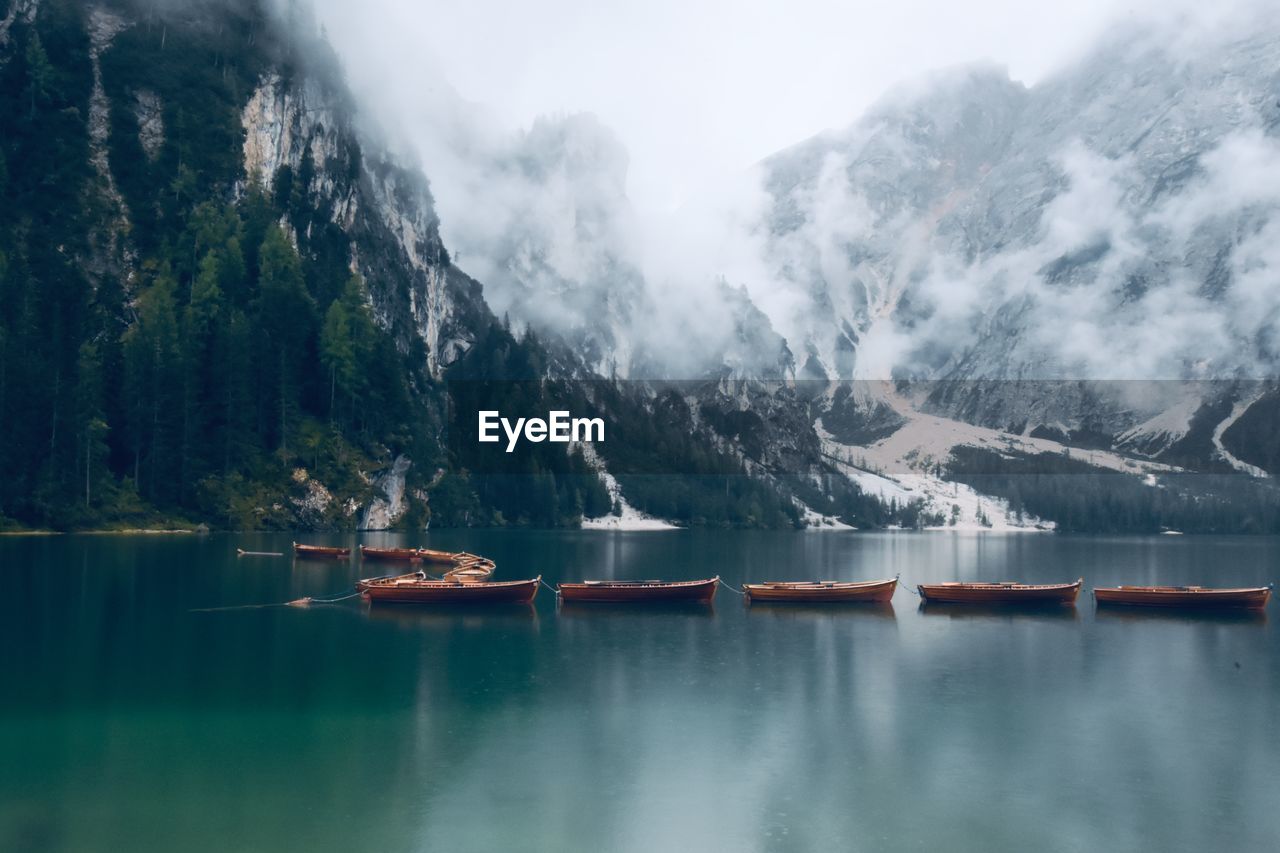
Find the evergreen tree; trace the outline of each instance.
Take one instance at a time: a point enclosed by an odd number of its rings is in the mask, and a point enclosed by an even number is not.
[[[111,481],[108,465],[109,454],[106,438],[109,429],[102,409],[102,364],[97,345],[87,341],[80,348],[77,364],[77,383],[74,395],[78,482],[83,484],[83,503],[86,513],[92,508],[95,495],[100,497]]]
[[[268,228],[258,254],[259,264],[258,290],[254,314],[262,356],[260,363],[263,381],[259,396],[264,402],[264,433],[283,454],[287,454],[290,426],[297,420],[302,394],[303,371],[314,336],[314,303],[305,286],[299,257],[282,228],[274,224]]]
[[[180,419],[174,415],[181,410],[182,365],[174,291],[177,285],[166,265],[152,284],[138,299],[138,319],[125,334],[124,348],[130,443],[134,456],[132,472],[136,487],[146,498],[161,504],[171,504],[176,497],[174,486],[180,448]]]

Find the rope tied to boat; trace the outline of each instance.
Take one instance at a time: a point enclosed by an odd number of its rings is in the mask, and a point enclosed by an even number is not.
[[[283,602],[223,606],[219,607],[191,608],[187,612],[217,612],[284,607],[307,607],[313,604],[331,604],[341,602],[360,595],[361,591],[357,589],[342,596],[321,598],[305,597]]]
[[[903,583],[899,575],[895,577],[897,588],[904,589],[917,597],[921,597],[919,592],[912,585]]]
[[[558,597],[560,593],[558,589],[552,586],[540,577],[539,578],[539,583],[553,594]]]
[[[332,598],[319,598],[305,597],[291,601],[286,602],[286,606],[294,606],[303,607],[312,604],[329,604],[341,602],[360,595],[361,591],[357,589],[347,594]]]
[[[744,591],[740,589],[736,588],[722,579],[719,579],[719,585],[724,587],[730,591],[740,596],[744,595]]]

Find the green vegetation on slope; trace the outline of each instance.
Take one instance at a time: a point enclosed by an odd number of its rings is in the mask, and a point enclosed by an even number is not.
[[[1238,475],[1196,474],[1162,475],[1155,487],[1136,475],[1104,470],[1056,453],[1010,456],[979,448],[958,447],[953,450],[947,476],[983,492],[1007,499],[1013,512],[1024,512],[1056,522],[1062,532],[1119,533],[1154,533],[1167,529],[1190,533],[1280,533],[1280,491]]]
[[[433,416],[408,390],[416,371],[373,321],[361,281],[348,272],[346,252],[334,252],[334,233],[321,227],[288,233],[279,223],[301,206],[293,187],[251,188],[236,201],[231,190],[240,173],[240,112],[272,47],[244,48],[268,38],[262,17],[227,11],[216,26],[139,25],[123,31],[102,58],[104,84],[114,105],[110,151],[113,174],[130,212],[130,242],[138,251],[135,280],[126,284],[107,274],[92,282],[85,270],[106,217],[90,159],[87,121],[92,75],[81,4],[57,0],[42,3],[33,26],[13,25],[7,59],[0,68],[0,113],[7,117],[0,144],[0,342],[0,420],[7,426],[0,447],[0,514],[31,525],[66,527],[145,522],[158,516],[198,518],[229,526],[283,526],[296,522],[290,499],[307,494],[297,468],[350,495],[370,491],[357,472],[375,469],[393,452],[413,451],[430,460],[432,443],[422,437]],[[154,158],[142,150],[130,97],[142,85],[163,88],[165,138]],[[311,523],[342,523],[336,502],[311,519]]]

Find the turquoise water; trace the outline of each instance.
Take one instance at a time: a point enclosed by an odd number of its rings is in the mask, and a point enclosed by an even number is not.
[[[340,594],[362,573],[358,562],[235,557],[235,547],[287,551],[291,536],[256,535],[0,537],[0,573],[9,591],[0,604],[0,850],[120,850],[139,851],[798,850],[1151,851],[1274,850],[1280,832],[1280,648],[1272,619],[1096,611],[1086,592],[1075,611],[1002,613],[926,609],[901,589],[891,608],[750,606],[723,590],[712,607],[560,608],[544,590],[533,605],[459,611],[371,610],[357,599],[326,607],[195,610]],[[736,586],[745,580],[903,576],[904,582],[957,579],[1164,583],[1257,584],[1280,580],[1280,540],[1269,538],[1108,538],[1043,535],[682,532],[643,533],[447,531],[413,538],[414,544],[479,552],[499,561],[497,578],[722,577]],[[307,541],[355,544],[356,537],[320,536]],[[366,536],[372,544],[404,543],[404,536]]]

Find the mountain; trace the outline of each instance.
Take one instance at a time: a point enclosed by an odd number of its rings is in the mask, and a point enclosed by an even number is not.
[[[687,269],[679,305],[713,303],[716,311],[684,310],[702,323],[694,333],[669,335],[657,351],[634,345],[628,375],[726,376],[747,383],[703,384],[688,402],[697,410],[768,411],[791,404],[805,409],[781,431],[747,445],[734,433],[720,437],[754,461],[785,469],[799,446],[819,446],[821,460],[861,459],[845,475],[889,500],[927,497],[928,508],[947,513],[953,448],[996,445],[1036,473],[1045,453],[1078,455],[1091,470],[1134,471],[1139,482],[1175,473],[1277,474],[1264,412],[1275,406],[1277,299],[1272,280],[1279,145],[1275,71],[1280,35],[1271,21],[1234,19],[1218,26],[1178,31],[1140,24],[1121,26],[1075,63],[1029,88],[989,62],[943,70],[889,92],[858,121],[771,156],[751,177],[765,199],[723,265],[734,271],[710,288],[716,270]],[[601,325],[624,329],[674,289],[649,278],[638,298],[633,275],[626,284],[633,316],[610,315]],[[987,504],[975,496],[967,517],[1010,515],[1008,501]],[[660,326],[684,331],[678,319],[662,316]],[[729,316],[755,318],[725,328]],[[905,489],[900,475],[924,479]],[[536,315],[512,315],[542,328]],[[532,286],[533,301],[553,293]],[[615,193],[610,209],[626,208]]]
[[[1061,382],[1030,394],[1026,380],[1222,380],[1198,386],[1205,404],[1243,397],[1230,380],[1274,377],[1279,304],[1268,286],[1280,193],[1268,177],[1280,161],[1275,65],[1280,53],[1280,33],[1271,25],[1165,39],[1149,30],[1123,30],[1070,67],[1029,89],[1010,80],[1001,68],[983,65],[945,71],[889,95],[854,125],[780,153],[762,165],[771,204],[762,224],[775,283],[803,294],[797,316],[775,318],[808,375],[836,378],[888,377],[976,383],[930,394],[931,410],[1006,430],[1102,431],[1116,439],[1175,406],[1190,416],[1180,387],[1121,401],[1112,387]]]
[[[576,525],[583,519],[647,512],[694,524],[788,526],[803,523],[791,489],[766,471],[748,475],[744,458],[688,413],[669,389],[619,385],[605,378],[622,344],[599,325],[614,305],[627,306],[627,264],[582,246],[625,232],[612,218],[626,157],[603,129],[582,118],[543,123],[499,153],[481,183],[492,190],[518,182],[574,204],[569,232],[512,199],[502,222],[527,224],[528,233],[465,244],[513,305],[531,287],[555,291],[514,327],[494,316],[481,283],[462,271],[445,246],[435,200],[421,164],[394,150],[355,100],[318,25],[300,7],[239,0],[154,3],[147,0],[13,0],[0,21],[0,196],[0,422],[0,523],[64,528],[208,525],[237,528],[337,528],[473,524]],[[622,437],[591,455],[550,444],[528,445],[490,470],[467,457],[456,438],[474,426],[462,404],[478,398],[526,416],[562,406],[606,412]],[[543,252],[543,241],[561,237],[565,250]],[[744,323],[760,320],[743,304]]]
[[[63,526],[177,514],[240,526],[351,523],[378,492],[372,478],[410,448],[430,448],[433,414],[423,392],[493,319],[476,283],[452,265],[441,240],[429,188],[420,171],[398,164],[361,132],[336,65],[302,21],[288,38],[266,10],[251,2],[97,3],[15,0],[0,27],[4,125],[3,322],[4,374],[0,399],[6,430],[0,512],[33,522]]]
[[[1274,288],[1269,287],[1275,190],[1275,39],[1270,30],[1173,42],[1130,32],[1048,81],[1026,88],[989,64],[944,71],[889,94],[860,121],[768,158],[735,214],[737,233],[717,232],[730,263],[703,268],[686,247],[643,239],[625,193],[627,154],[619,139],[589,115],[546,118],[518,135],[492,135],[462,114],[432,146],[396,144],[351,92],[321,29],[300,6],[247,1],[11,0],[0,24],[0,305],[0,524],[70,528],[204,523],[227,528],[335,528],[452,525],[616,526],[625,520],[721,526],[934,525],[1006,528],[1280,530],[1275,475]],[[491,408],[528,416],[560,408],[606,419],[609,440],[590,448],[528,443],[512,454],[477,452],[474,412]]]

